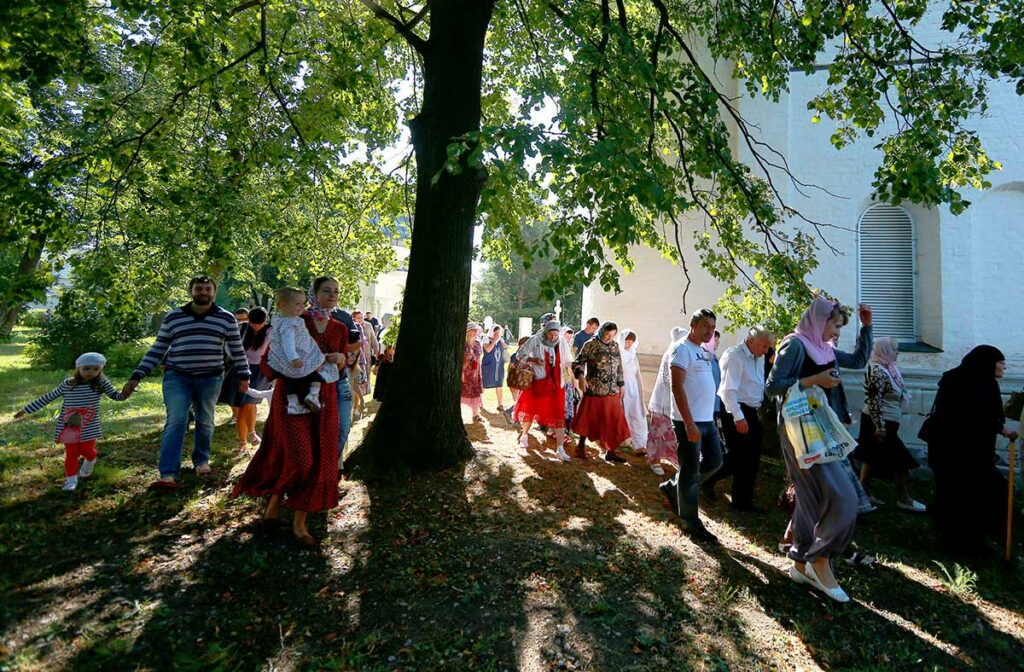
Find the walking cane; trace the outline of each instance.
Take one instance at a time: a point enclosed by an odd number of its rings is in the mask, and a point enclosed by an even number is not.
[[[1007,555],[1006,559],[1009,563],[1012,551],[1011,546],[1014,536],[1014,487],[1017,481],[1017,443],[1015,439],[1010,442],[1010,469],[1007,473],[1010,477],[1010,486],[1007,495]]]
[[[1010,562],[1012,551],[1011,547],[1012,537],[1013,513],[1013,502],[1015,486],[1016,458],[1016,441],[1011,441],[1009,447],[1008,491],[1007,506],[1006,538],[1005,553],[1005,560]]]

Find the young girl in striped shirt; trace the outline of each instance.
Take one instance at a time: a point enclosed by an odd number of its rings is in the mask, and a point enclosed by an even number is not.
[[[62,405],[55,432],[55,441],[65,445],[65,491],[74,491],[80,478],[87,478],[92,474],[97,455],[95,445],[101,434],[99,419],[99,401],[102,393],[114,400],[124,402],[125,398],[101,372],[107,360],[101,353],[90,352],[82,355],[77,359],[75,373],[56,388],[27,405],[15,414],[16,419],[38,411],[56,399],[62,397]],[[79,457],[84,459],[79,469]]]

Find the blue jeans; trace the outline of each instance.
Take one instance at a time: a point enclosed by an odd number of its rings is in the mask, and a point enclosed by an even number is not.
[[[189,409],[194,408],[195,422],[195,432],[192,464],[197,467],[209,462],[214,426],[214,412],[223,376],[201,377],[190,377],[168,370],[163,377],[163,395],[166,411],[166,420],[162,435],[159,460],[160,477],[171,476],[177,478],[180,471],[182,450],[189,417]]]
[[[677,421],[673,422],[678,445],[679,470],[674,477],[681,517],[692,520],[698,518],[698,508],[699,486],[722,466],[721,446],[715,422],[696,422],[701,437],[699,443],[693,443],[688,440],[684,423]]]
[[[338,449],[339,461],[343,454],[345,446],[347,443],[352,423],[353,396],[350,382],[347,376],[338,380],[336,385],[338,400],[339,424],[339,438]]]

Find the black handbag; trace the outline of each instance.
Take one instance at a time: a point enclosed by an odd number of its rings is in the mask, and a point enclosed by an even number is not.
[[[919,439],[926,443],[930,443],[936,439],[938,435],[937,421],[934,416],[935,406],[935,402],[926,417],[917,435]]]

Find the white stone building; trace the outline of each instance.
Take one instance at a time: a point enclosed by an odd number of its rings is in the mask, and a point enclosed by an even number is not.
[[[806,103],[825,88],[827,72],[792,73],[789,92],[777,103],[749,96],[730,76],[732,63],[717,63],[714,70],[752,126],[760,128],[763,140],[785,155],[792,173],[802,181],[828,190],[804,189],[804,196],[782,176],[773,176],[788,202],[808,218],[836,226],[826,232],[829,243],[844,253],[836,257],[823,248],[819,254],[820,266],[808,280],[851,306],[863,300],[876,310],[875,336],[892,335],[904,344],[900,362],[912,387],[917,389],[916,402],[901,432],[908,445],[916,444],[917,425],[930,408],[938,375],[958,362],[975,345],[988,342],[1002,349],[1009,362],[1003,392],[1021,388],[1024,377],[1024,292],[1019,291],[1024,249],[1024,102],[1009,81],[991,86],[989,115],[973,121],[992,160],[1001,162],[1004,169],[990,176],[993,186],[988,192],[964,191],[973,206],[957,217],[945,207],[929,208],[908,204],[895,207],[873,201],[872,176],[882,157],[875,138],[864,138],[840,151],[829,143],[834,126],[827,118],[813,124]],[[582,318],[594,315],[638,331],[641,349],[654,364],[667,344],[670,328],[688,321],[682,310],[683,271],[649,249],[635,249],[635,272],[621,277],[622,294],[612,295],[595,286],[586,290]],[[686,301],[688,310],[714,305],[723,288],[698,267],[695,253],[688,261],[693,282]],[[848,371],[844,377],[855,417],[859,415],[862,374]],[[844,332],[840,346],[851,349],[858,328],[854,322]],[[934,23],[917,31],[925,43],[939,40]],[[723,323],[723,348],[737,340]],[[734,149],[741,158],[750,158],[739,141]]]
[[[364,312],[372,312],[374,316],[380,318],[387,314],[394,314],[399,312],[398,308],[403,298],[407,277],[408,258],[410,250],[404,242],[399,241],[392,244],[392,248],[396,256],[397,264],[393,270],[381,274],[371,283],[359,283],[360,298],[356,307]]]

